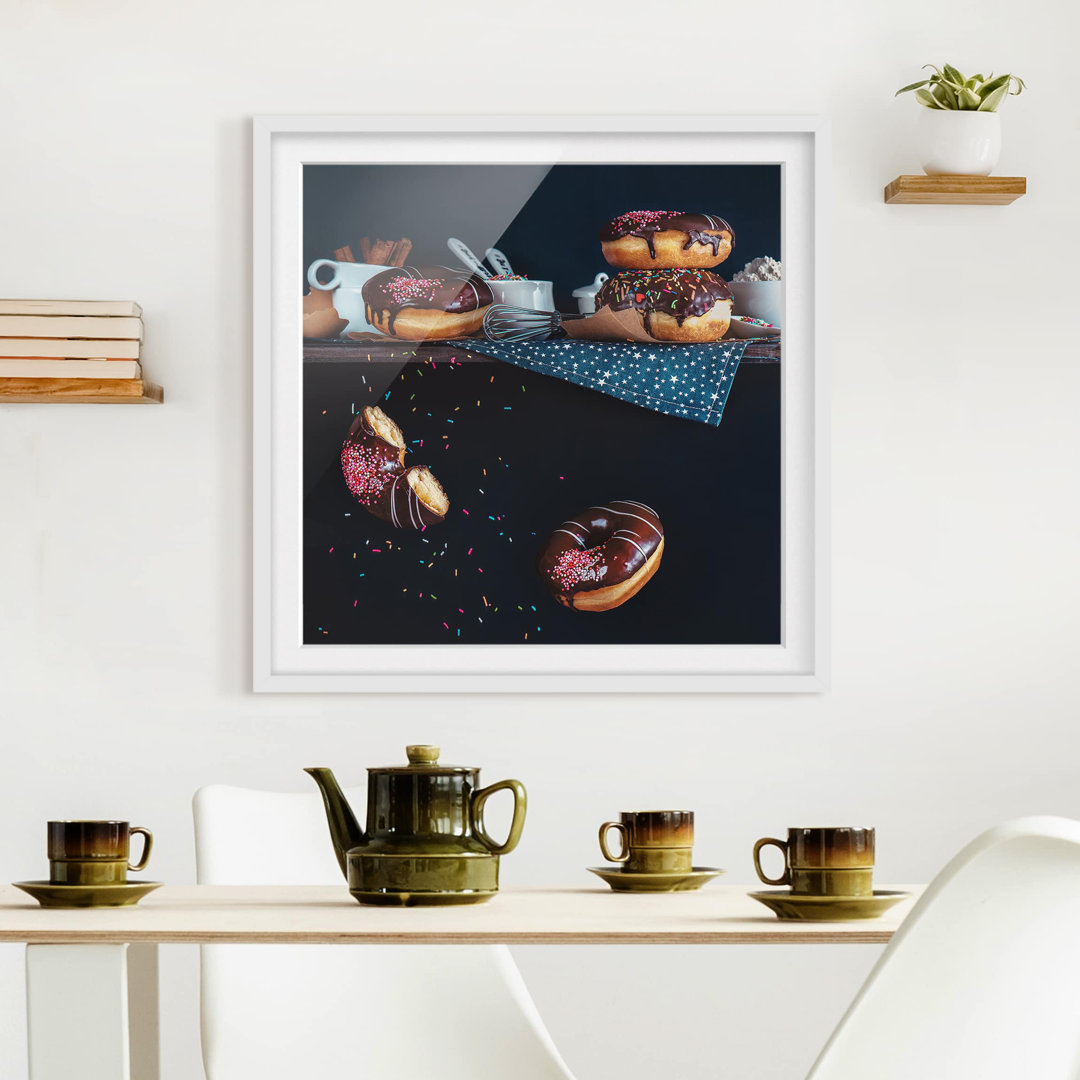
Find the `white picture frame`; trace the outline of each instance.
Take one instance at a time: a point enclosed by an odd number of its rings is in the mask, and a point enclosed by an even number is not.
[[[257,117],[253,124],[253,687],[254,691],[412,693],[815,692],[827,686],[829,651],[828,420],[824,310],[827,132],[822,119],[810,117],[368,117]],[[301,263],[303,164],[344,162],[663,162],[778,163],[782,169],[782,216],[785,316],[782,374],[781,645],[672,646],[444,645],[304,645],[301,632],[301,333],[296,274]]]

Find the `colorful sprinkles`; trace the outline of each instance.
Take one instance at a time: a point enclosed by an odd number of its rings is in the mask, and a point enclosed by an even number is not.
[[[626,235],[639,230],[656,226],[658,222],[681,215],[686,212],[679,210],[658,211],[654,210],[633,210],[619,215],[610,221],[609,229],[618,236]]]
[[[583,582],[599,580],[605,559],[605,544],[592,549],[570,549],[562,553],[550,573],[563,593],[568,593]]]
[[[392,298],[394,303],[398,305],[404,305],[412,303],[432,303],[436,290],[445,284],[445,279],[439,278],[415,278],[403,276],[397,276],[380,285],[381,290]]]
[[[417,603],[417,619],[432,620],[432,641],[448,638],[455,641],[490,640],[491,624],[499,626],[499,639],[525,641],[543,632],[537,622],[536,606],[527,598],[511,596],[500,599],[479,593],[485,577],[484,562],[496,554],[500,545],[513,545],[516,539],[535,537],[528,529],[516,529],[500,499],[501,484],[513,483],[511,463],[498,456],[493,461],[475,463],[470,505],[458,505],[468,530],[453,539],[443,540],[434,529],[407,542],[380,538],[380,525],[363,515],[342,514],[350,530],[358,527],[370,532],[361,545],[359,536],[348,532],[353,559],[366,560],[350,563],[355,590],[343,599],[343,605],[362,619],[366,609],[355,596],[368,583],[360,579],[385,580],[399,558],[409,563],[409,581],[418,573],[430,576],[437,593],[405,585],[399,594],[401,604]],[[381,461],[362,444],[346,443],[340,456],[348,490],[360,501],[373,500],[382,486]],[[451,377],[463,364],[455,358],[439,361],[405,353],[414,362],[408,366],[412,375]],[[476,406],[501,410],[509,392],[519,396],[527,390],[518,379],[489,377],[490,396]],[[410,452],[437,438],[449,449],[449,436],[430,426],[442,422],[453,423],[452,416],[427,413],[426,428],[421,424],[409,445]],[[400,385],[396,379],[389,391],[373,399],[388,409],[392,389]],[[477,583],[474,593],[462,589],[454,580]],[[455,414],[461,409],[448,403],[445,410]],[[331,636],[325,626],[318,627],[320,636]],[[356,404],[347,405],[350,417],[355,415]],[[426,414],[414,406],[412,412],[421,417]],[[505,481],[493,481],[492,475],[505,476]],[[368,574],[372,559],[380,562]],[[496,474],[486,464],[501,466]],[[422,279],[399,279],[412,284]],[[418,550],[416,540],[428,546]],[[440,593],[451,603],[439,601]]]

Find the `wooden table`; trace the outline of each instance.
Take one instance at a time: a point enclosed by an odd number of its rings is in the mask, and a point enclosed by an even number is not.
[[[438,908],[384,908],[359,906],[342,887],[255,887],[171,886],[155,891],[134,908],[45,910],[12,886],[0,887],[0,941],[27,943],[27,993],[31,1080],[158,1080],[157,945],[161,943],[396,944],[886,944],[913,903],[907,900],[874,921],[841,923],[782,922],[746,895],[746,885],[711,885],[698,892],[654,895],[613,894],[602,888],[507,889],[487,905]],[[920,886],[896,886],[918,894]]]
[[[339,362],[374,361],[380,362],[397,358],[446,360],[452,357],[461,362],[491,362],[493,358],[483,353],[470,350],[466,339],[460,345],[436,344],[379,338],[365,341],[327,341],[303,340],[303,360],[308,361]],[[747,346],[740,363],[777,363],[781,361],[782,346],[781,339],[771,340],[753,340]]]

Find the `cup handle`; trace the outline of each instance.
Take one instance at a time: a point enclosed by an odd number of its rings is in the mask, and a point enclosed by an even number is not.
[[[599,830],[599,844],[604,858],[611,862],[618,863],[626,862],[629,857],[629,841],[626,826],[620,822],[612,822],[603,823]],[[619,833],[621,840],[621,853],[617,856],[612,854],[608,846],[607,839],[608,832],[613,829]]]
[[[307,273],[307,279],[310,286],[314,289],[325,291],[331,291],[340,284],[340,268],[334,260],[324,258],[314,261],[309,267]],[[327,283],[323,283],[318,280],[317,273],[325,266],[332,267],[333,275]]]
[[[791,884],[790,868],[787,864],[788,851],[786,842],[775,838],[762,838],[755,843],[753,855],[755,870],[760,880],[769,885],[779,886]],[[769,878],[763,871],[760,864],[760,849],[770,845],[776,846],[784,853],[785,865],[783,875],[776,879]]]
[[[153,838],[152,833],[147,829],[142,827],[134,826],[130,828],[130,835],[141,834],[144,839],[144,845],[141,857],[138,863],[128,863],[128,869],[131,871],[141,871],[146,867],[152,850],[153,842]]]
[[[517,845],[522,834],[527,806],[527,795],[523,784],[517,780],[504,780],[474,791],[470,801],[470,813],[473,831],[484,845],[495,855],[502,855],[511,852]],[[483,822],[483,807],[489,797],[496,792],[503,790],[511,790],[514,794],[514,808],[512,821],[506,841],[502,845],[498,844],[488,835]]]

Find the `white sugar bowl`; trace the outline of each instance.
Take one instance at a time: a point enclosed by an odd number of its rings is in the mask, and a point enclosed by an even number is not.
[[[595,298],[602,285],[610,278],[607,273],[599,272],[591,284],[575,289],[572,293],[572,297],[577,300],[579,313],[585,315],[589,315],[595,313]]]

